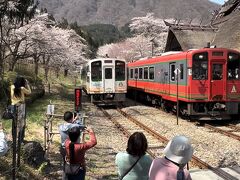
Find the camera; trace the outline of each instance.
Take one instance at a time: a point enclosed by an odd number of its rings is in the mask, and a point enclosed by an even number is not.
[[[78,124],[81,131],[83,131],[87,128],[86,127],[83,123],[82,118],[80,113],[78,113],[74,112],[74,117],[76,117],[75,121],[74,119],[74,124]]]

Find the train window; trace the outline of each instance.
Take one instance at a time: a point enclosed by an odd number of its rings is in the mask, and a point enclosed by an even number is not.
[[[134,78],[137,79],[138,77],[138,68],[135,68]]]
[[[213,64],[212,67],[212,80],[222,80],[223,76],[223,64]]]
[[[125,62],[120,61],[116,61],[115,64],[115,77],[116,81],[124,81],[125,79]]]
[[[112,68],[105,68],[105,79],[112,79]]]
[[[184,77],[184,68],[183,64],[180,64],[180,72],[181,70],[180,75],[180,79],[183,79]]]
[[[154,80],[154,67],[149,67],[149,79]]]
[[[208,79],[208,53],[206,52],[202,52],[204,53],[198,53],[193,55],[192,64],[192,79],[195,80],[204,80]]]
[[[227,73],[227,76],[229,80],[233,80],[240,79],[240,54],[234,53],[228,53],[227,71],[228,75]]]
[[[148,67],[144,67],[144,79],[148,79]]]
[[[171,70],[170,73],[171,71],[171,81],[175,81],[175,71],[174,73],[175,69],[175,64],[171,64],[170,66]]]
[[[98,62],[92,62],[91,65],[91,77],[92,81],[102,81],[102,65],[101,61],[96,61]]]
[[[143,79],[143,68],[139,68],[139,79]]]
[[[130,69],[130,78],[133,78],[133,69]]]

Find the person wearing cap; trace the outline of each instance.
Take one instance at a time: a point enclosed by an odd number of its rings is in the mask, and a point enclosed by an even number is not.
[[[191,180],[191,177],[189,171],[184,168],[189,161],[191,160],[193,153],[193,149],[188,138],[184,136],[176,136],[170,141],[169,141],[163,152],[165,156],[166,157],[160,158],[158,158],[154,159],[151,165],[149,172],[149,180]]]

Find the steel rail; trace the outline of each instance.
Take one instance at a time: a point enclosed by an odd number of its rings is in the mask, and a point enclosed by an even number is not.
[[[239,141],[240,141],[240,136],[227,131],[221,129],[213,126],[209,124],[205,123],[204,126],[205,127],[206,127],[216,132],[220,132],[220,133],[235,139]]]
[[[233,124],[228,124],[227,127],[231,127],[229,128],[233,129],[237,131],[240,131],[240,127],[237,126]]]
[[[102,108],[100,108],[100,109],[109,120],[113,122],[113,123],[116,127],[118,129],[122,132],[123,132],[124,135],[128,138],[129,138],[131,134],[130,132],[125,129],[127,128],[125,128],[119,123],[115,120],[114,120],[110,114]],[[147,150],[147,152],[152,158],[156,158],[157,157],[151,150]]]
[[[236,180],[238,179],[234,177],[221,169],[218,169],[211,166],[205,162],[201,160],[197,157],[193,155],[191,161],[201,168],[203,168],[208,169],[212,171],[219,176],[226,180]],[[134,118],[130,115],[123,111],[119,108],[116,109],[123,115],[133,122],[137,125],[141,127],[145,130],[150,134],[162,142],[166,144],[169,140],[166,137],[162,136],[158,133],[148,127]]]

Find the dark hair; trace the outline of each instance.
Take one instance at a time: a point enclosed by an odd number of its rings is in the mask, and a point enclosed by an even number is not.
[[[80,135],[80,131],[79,127],[72,127],[72,128],[68,130],[68,135],[71,142],[69,146],[69,150],[70,154],[69,155],[70,163],[72,163],[74,159],[74,142],[75,144],[78,139]]]
[[[147,139],[146,139],[145,135],[141,132],[135,132],[129,137],[128,142],[128,143],[126,151],[130,154],[134,156],[141,156],[145,154],[148,147]]]
[[[19,97],[21,97],[21,87],[25,87],[26,83],[26,81],[23,77],[17,76],[15,80],[14,85],[15,86],[14,89],[14,96]]]
[[[69,111],[66,111],[64,114],[64,120],[67,122],[71,121],[73,118],[73,113]]]

